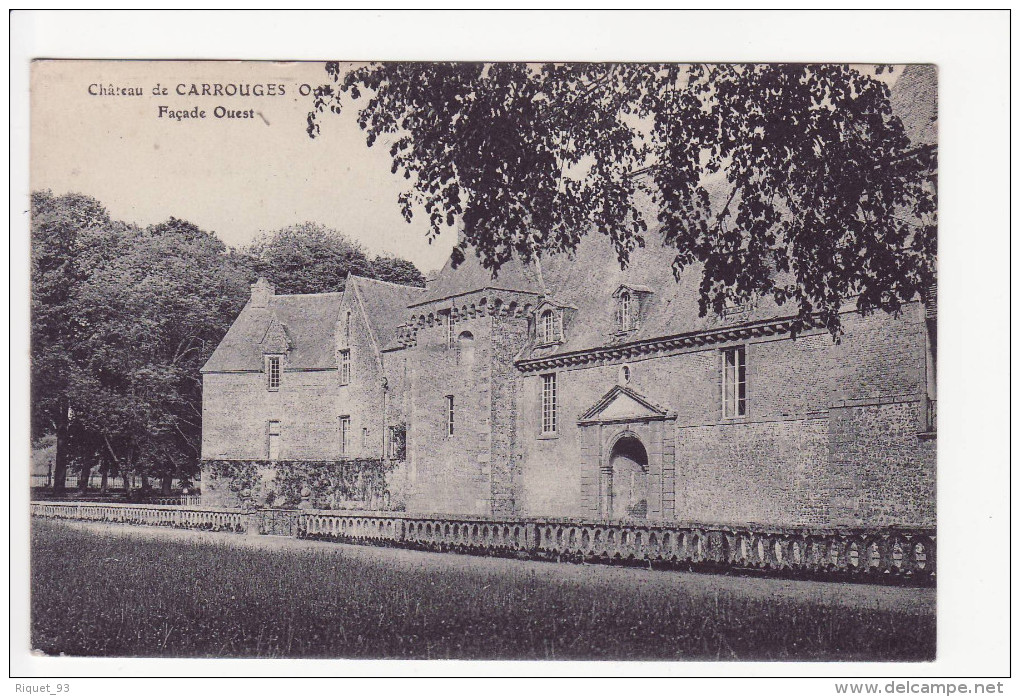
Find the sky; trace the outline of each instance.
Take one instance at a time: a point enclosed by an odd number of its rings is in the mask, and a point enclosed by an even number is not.
[[[429,245],[427,218],[416,216],[410,225],[402,217],[396,200],[406,181],[390,172],[391,162],[385,142],[368,148],[353,111],[323,117],[320,136],[311,140],[304,131],[312,97],[301,96],[299,86],[327,83],[324,63],[219,62],[36,61],[31,69],[31,189],[51,189],[54,193],[79,192],[93,196],[106,205],[112,217],[145,226],[177,216],[215,233],[230,246],[245,245],[260,233],[309,220],[330,226],[361,242],[371,253],[397,255],[412,261],[427,273],[441,268],[456,240],[456,232],[450,229]],[[240,97],[211,94],[215,85],[283,85],[285,96]],[[158,114],[160,105],[172,110],[205,110],[205,119],[173,119]],[[142,96],[90,95],[101,87],[141,88]],[[252,110],[254,118],[215,118],[216,106],[242,112]],[[210,95],[177,95],[178,84],[187,92],[192,84],[210,84]],[[152,94],[157,86],[168,88],[168,95]]]
[[[215,233],[230,246],[244,246],[259,234],[310,220],[334,228],[363,244],[371,253],[406,257],[430,275],[442,267],[457,237],[452,228],[429,244],[427,219],[423,214],[406,223],[396,203],[406,181],[392,173],[387,141],[369,148],[351,110],[321,118],[321,135],[311,140],[304,129],[312,98],[301,94],[301,85],[317,86],[328,81],[323,63],[236,61],[36,61],[31,70],[31,189],[49,189],[56,193],[79,192],[93,196],[106,205],[112,217],[144,226],[177,216]],[[276,85],[283,95],[254,97],[215,95],[215,85]],[[197,109],[204,111],[206,118],[170,118],[169,112]],[[253,118],[216,118],[216,107],[250,114]],[[142,95],[90,94],[121,89],[138,90]],[[891,84],[896,78],[886,74],[883,78]],[[209,95],[202,95],[203,85],[209,85]],[[195,84],[198,95],[189,94]]]

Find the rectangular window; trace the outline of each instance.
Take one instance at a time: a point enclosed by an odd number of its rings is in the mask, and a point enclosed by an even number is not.
[[[542,375],[543,384],[542,391],[542,433],[547,434],[556,433],[557,429],[557,415],[556,374]]]
[[[268,421],[267,430],[267,448],[269,460],[279,460],[281,452],[281,428],[280,421]]]
[[[388,430],[388,439],[387,443],[388,451],[388,458],[395,460],[402,461],[405,459],[406,445],[406,431],[404,426],[390,426]]]
[[[350,431],[351,425],[349,416],[341,416],[339,420],[339,452],[341,459],[350,455]]]
[[[362,448],[364,449],[369,446],[369,428],[362,428]]]
[[[448,334],[447,338],[448,348],[456,348],[457,344],[457,334],[456,330],[457,320],[452,310],[448,315],[447,328],[448,326]]]
[[[348,385],[350,381],[350,349],[339,350],[338,356],[340,385]]]
[[[280,357],[276,356],[267,357],[266,370],[269,390],[276,390],[280,389],[281,375]]]
[[[454,395],[448,395],[445,397],[446,405],[446,432],[449,437],[454,435]]]
[[[724,418],[742,417],[746,415],[746,379],[745,346],[723,349],[722,386],[722,413]]]

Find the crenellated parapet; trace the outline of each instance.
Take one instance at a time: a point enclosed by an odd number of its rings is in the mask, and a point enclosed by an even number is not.
[[[406,348],[417,344],[419,330],[440,326],[450,317],[458,322],[484,317],[503,319],[528,319],[540,298],[537,294],[517,291],[486,288],[479,291],[411,306],[406,320],[398,329],[397,343]]]

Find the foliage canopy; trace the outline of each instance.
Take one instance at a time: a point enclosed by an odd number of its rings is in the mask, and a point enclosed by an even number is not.
[[[458,63],[382,63],[347,69],[334,61],[325,67],[331,82],[316,89],[307,131],[314,138],[320,131],[323,114],[354,107],[369,147],[383,139],[389,146],[393,170],[409,181],[398,201],[408,221],[420,209],[428,216],[431,236],[456,223],[464,232],[452,259],[457,264],[470,247],[493,272],[515,256],[527,261],[549,252],[574,250],[581,236],[594,230],[611,238],[622,266],[636,246],[645,244],[652,222],[665,244],[675,250],[674,273],[696,266],[701,274],[699,305],[703,314],[762,295],[797,304],[795,332],[818,320],[837,336],[841,302],[855,296],[858,310],[896,312],[934,282],[936,243],[935,146],[911,143],[891,104],[882,66],[867,71],[846,65],[737,64],[713,65]]]

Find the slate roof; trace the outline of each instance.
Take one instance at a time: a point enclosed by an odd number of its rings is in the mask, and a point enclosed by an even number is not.
[[[479,259],[470,252],[456,269],[452,269],[452,263],[448,260],[434,282],[430,282],[427,290],[413,305],[421,305],[487,288],[526,292],[542,294],[542,285],[536,269],[533,265],[526,265],[515,259],[502,265],[495,278],[491,271],[483,267]]]
[[[263,353],[261,343],[275,318],[284,328],[291,347],[286,362],[286,369],[328,369],[336,367],[334,333],[343,293],[323,293],[296,295],[271,295],[266,308],[254,308],[249,300],[203,368],[201,372],[260,371],[263,366]]]
[[[578,308],[564,330],[564,341],[557,345],[523,351],[522,359],[538,358],[596,348],[613,346],[655,337],[671,336],[734,323],[734,319],[723,322],[710,313],[704,318],[698,316],[698,289],[701,273],[700,267],[689,267],[677,282],[674,278],[671,265],[676,252],[662,246],[658,234],[650,231],[646,236],[646,247],[633,250],[627,269],[620,268],[610,241],[602,235],[588,235],[583,238],[573,256],[559,255],[542,258],[542,272],[548,289],[557,302]],[[621,285],[642,286],[652,289],[637,329],[621,334],[615,333],[616,302],[611,298]],[[753,314],[775,316],[777,309],[762,302]],[[740,321],[748,321],[749,313]]]
[[[789,303],[781,307],[769,298],[759,298],[753,306],[721,318],[710,310],[705,317],[698,317],[698,298],[702,269],[700,265],[691,265],[675,280],[672,269],[675,251],[662,246],[654,214],[645,214],[650,230],[645,236],[646,246],[633,251],[627,269],[621,270],[610,242],[605,235],[586,234],[573,255],[560,254],[543,257],[540,270],[548,296],[560,304],[572,305],[578,309],[564,330],[564,343],[538,348],[527,347],[518,357],[525,360],[612,346],[643,340],[677,335],[795,315],[797,306]],[[892,92],[892,105],[896,114],[901,116],[909,136],[915,144],[934,144],[937,138],[936,69],[928,64],[907,66]],[[623,334],[615,334],[615,302],[611,296],[622,285],[652,289],[647,309],[643,310],[639,328]],[[704,182],[715,209],[722,205],[724,181],[718,179]]]
[[[672,272],[673,251],[663,247],[654,227],[654,216],[647,217],[652,229],[645,236],[647,246],[634,250],[627,269],[620,269],[610,241],[603,234],[586,234],[573,254],[550,254],[536,264],[524,264],[516,260],[503,265],[496,277],[471,253],[456,270],[449,260],[433,283],[422,289],[352,276],[347,287],[358,294],[380,350],[394,346],[398,328],[406,318],[406,309],[488,288],[533,293],[577,309],[565,331],[564,343],[538,349],[526,348],[519,358],[538,358],[792,315],[797,309],[777,306],[768,298],[743,312],[721,319],[711,312],[705,317],[698,317],[698,292],[702,268],[693,264],[676,280]],[[286,362],[289,369],[335,369],[334,330],[343,293],[272,296],[266,309],[245,307],[201,372],[262,370],[262,352],[259,342],[264,338],[274,316],[282,324],[293,347]],[[912,141],[920,145],[937,143],[937,70],[931,65],[907,65],[891,91],[893,111],[900,116]],[[614,334],[615,303],[609,298],[622,285],[653,290],[647,307],[643,310],[639,329],[623,334]],[[725,183],[719,174],[714,181],[705,181],[714,208],[723,204]]]
[[[419,299],[426,291],[421,288],[408,286],[356,276],[349,276],[346,288],[358,295],[367,319],[371,327],[378,350],[385,349],[396,337],[398,328],[405,320],[408,306]]]
[[[248,302],[201,371],[208,372],[262,371],[264,349],[281,350],[280,329],[289,347],[285,370],[336,369],[335,332],[344,293],[321,293],[315,294],[269,296],[267,308],[255,308]],[[345,290],[357,296],[372,330],[378,351],[393,340],[411,302],[422,295],[423,289],[350,275]]]
[[[893,111],[902,120],[906,133],[914,145],[931,145],[937,143],[937,66],[912,64],[905,67],[891,90],[890,100]]]

